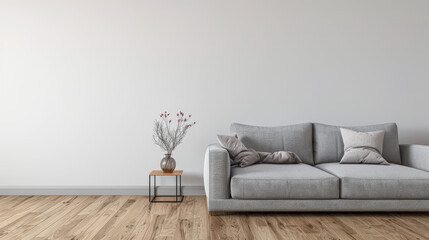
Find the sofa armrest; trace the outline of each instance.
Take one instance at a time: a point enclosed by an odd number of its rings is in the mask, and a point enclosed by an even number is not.
[[[229,153],[223,148],[217,144],[209,145],[206,151],[204,165],[204,180],[205,190],[207,197],[207,201],[214,199],[226,199],[230,198],[230,160]]]
[[[400,150],[402,162],[403,165],[407,166],[426,171],[429,171],[429,146],[419,145],[405,144],[401,144],[400,146]]]

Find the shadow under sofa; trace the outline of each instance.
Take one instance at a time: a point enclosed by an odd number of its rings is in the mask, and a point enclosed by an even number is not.
[[[231,161],[227,150],[216,144],[209,145],[206,151],[204,167],[204,182],[207,198],[208,210],[212,213],[217,212],[300,211],[429,211],[429,146],[415,145],[399,145],[397,127],[395,123],[353,127],[344,127],[357,131],[368,131],[385,130],[382,155],[391,165],[355,164],[339,164],[343,153],[343,145],[339,127],[316,123],[308,123],[277,127],[264,127],[252,126],[234,123],[230,128],[230,134],[237,134],[245,145],[258,151],[270,152],[282,150],[296,152],[304,162],[299,164],[256,164],[243,168],[231,165]]]

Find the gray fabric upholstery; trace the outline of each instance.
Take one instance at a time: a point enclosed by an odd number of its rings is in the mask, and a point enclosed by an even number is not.
[[[230,160],[229,153],[223,148],[217,144],[213,144],[208,146],[204,163],[204,175],[205,189],[207,197],[211,199],[225,199],[230,198]]]
[[[373,131],[382,130],[386,132],[383,147],[383,157],[392,163],[401,163],[401,157],[405,166],[395,164],[385,165],[338,164],[343,154],[343,145],[339,127],[320,124],[314,124],[314,156],[317,163],[332,162],[335,163],[318,164],[315,168],[328,174],[328,179],[318,179],[321,189],[326,189],[322,194],[318,187],[313,193],[311,179],[298,175],[307,172],[312,176],[319,176],[309,169],[297,171],[296,166],[312,167],[304,164],[289,165],[261,164],[254,165],[247,168],[231,168],[229,163],[230,159],[228,152],[218,145],[210,145],[206,152],[204,168],[204,181],[209,211],[355,211],[429,211],[429,146],[409,145],[401,145],[399,150],[396,124],[386,124],[363,127],[348,128],[357,131]],[[252,134],[251,129],[255,127],[241,125],[239,130],[243,130],[243,136],[250,136],[249,142],[261,148],[255,150],[271,152],[284,150],[285,142],[290,143],[288,138],[284,139],[281,134],[290,135],[285,131],[278,135],[273,131],[258,130],[259,134]],[[248,199],[231,199],[230,188],[234,181],[237,186],[237,194]],[[269,192],[264,192],[256,195],[257,198],[264,194],[276,199],[251,199],[258,189]],[[321,196],[336,196],[335,199],[325,199],[311,198],[316,195]],[[253,167],[270,165],[273,167],[262,171]],[[275,188],[279,185],[286,186],[283,191]],[[235,127],[231,126],[232,132],[239,133]],[[306,191],[301,191],[302,186],[307,184]],[[292,200],[291,196],[305,197]],[[244,191],[242,187],[249,187],[250,191]],[[331,185],[336,185],[336,189],[329,189]],[[234,176],[239,181],[233,180]],[[250,132],[244,131],[242,127]],[[330,181],[335,181],[326,185]]]
[[[334,162],[339,162],[344,154],[344,146],[340,131],[340,126],[334,126],[316,123],[313,123],[313,142],[314,160],[315,164]],[[399,148],[398,131],[395,123],[389,123],[385,124],[373,125],[368,126],[342,127],[356,131],[365,132],[383,130],[385,131],[382,157],[391,163],[401,164],[401,158]]]
[[[264,127],[244,125],[244,124],[233,123],[230,128],[230,134],[237,134],[239,138],[247,148],[251,148],[257,151],[265,152],[288,151],[296,153],[304,163],[314,165],[313,159],[312,136],[312,123],[306,123],[286,126],[274,127]]]
[[[429,171],[429,146],[419,145],[400,145],[401,158],[402,160],[403,165],[407,166],[426,171]]]
[[[256,164],[245,168],[231,167],[231,197],[237,199],[325,199],[332,199],[339,198],[339,178],[306,164]]]
[[[328,163],[316,165],[316,167],[336,176],[341,179],[341,184],[340,194],[342,199],[429,199],[429,173],[421,170],[395,164],[385,165],[350,164]]]
[[[330,211],[334,212],[341,211],[361,211],[365,212],[384,211],[422,211],[429,212],[429,200],[355,200],[343,199],[321,200],[250,200],[228,199],[217,199],[215,200],[209,200],[208,211],[232,211],[237,212],[242,211],[246,212],[251,211],[271,211],[304,212],[314,212],[318,211],[325,212]]]

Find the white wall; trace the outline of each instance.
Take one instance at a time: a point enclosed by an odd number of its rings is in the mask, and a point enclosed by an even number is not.
[[[206,146],[215,141],[215,134],[226,133],[231,122],[265,125],[279,125],[304,122],[319,122],[332,124],[357,125],[390,122],[398,122],[401,143],[429,144],[429,114],[428,110],[429,78],[429,0],[333,1],[207,1],[77,0],[23,1],[3,0],[0,4],[0,186],[147,186],[147,176],[151,169],[158,169],[162,153],[151,141],[153,120],[162,112],[182,110],[193,114],[198,123],[174,154],[179,169],[185,169],[184,184],[190,186],[202,185],[203,159]]]

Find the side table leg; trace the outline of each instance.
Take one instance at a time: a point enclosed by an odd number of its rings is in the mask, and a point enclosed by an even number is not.
[[[182,184],[181,186],[182,181],[182,177],[180,174],[179,178],[180,182],[179,186],[180,198],[181,198],[180,202],[182,202],[184,197],[183,198],[182,188]]]

